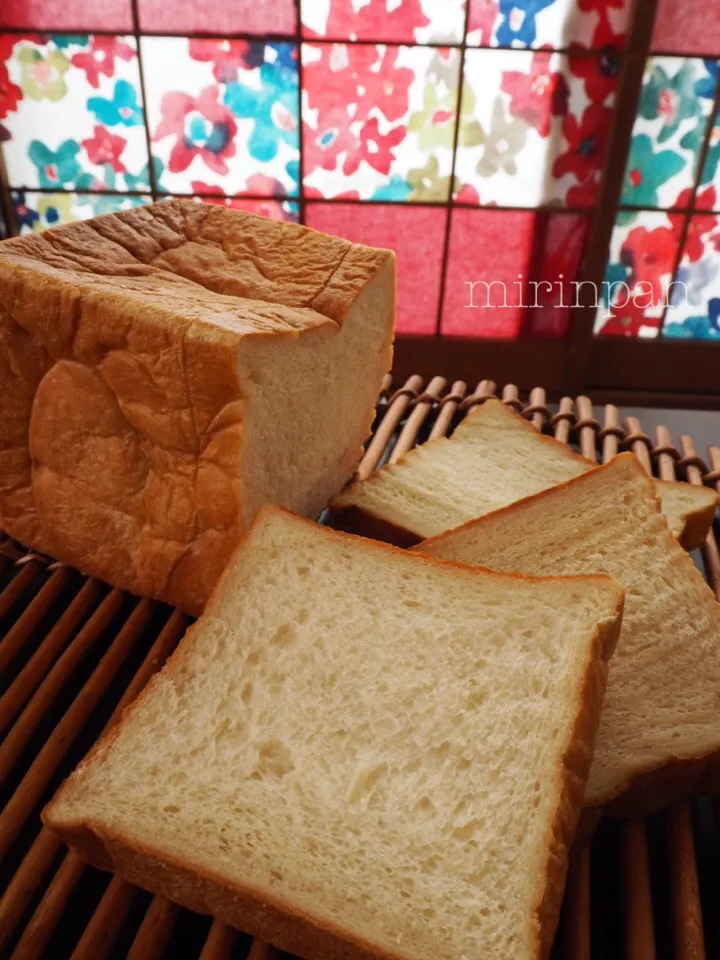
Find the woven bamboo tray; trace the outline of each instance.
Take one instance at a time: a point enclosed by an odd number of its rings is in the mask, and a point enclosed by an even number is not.
[[[157,960],[162,957],[210,960],[279,960],[280,954],[263,943],[86,866],[41,826],[38,813],[62,780],[162,664],[184,633],[187,618],[162,604],[129,596],[0,537],[0,957],[100,960],[105,957]],[[720,805],[701,797],[644,820],[603,821],[590,848],[574,856],[553,960],[699,960],[720,957]],[[615,406],[605,406],[600,423],[588,397],[564,398],[553,414],[546,405],[544,390],[536,388],[525,405],[510,384],[498,395],[543,430],[599,462],[630,448],[656,476],[720,487],[720,447],[710,447],[706,463],[699,457],[691,437],[682,435],[676,447],[667,428],[658,427],[654,439],[647,436],[636,418],[623,419]],[[496,394],[496,384],[485,380],[471,393],[464,383],[412,377],[391,396],[388,381],[379,401],[375,430],[359,472],[364,475],[430,437],[446,435],[469,408]],[[713,534],[696,560],[720,599],[720,554]]]

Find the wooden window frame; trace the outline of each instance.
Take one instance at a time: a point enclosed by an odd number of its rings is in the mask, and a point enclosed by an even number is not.
[[[426,377],[438,372],[470,382],[483,376],[501,383],[512,382],[527,391],[540,382],[553,397],[587,391],[599,400],[667,406],[694,406],[720,409],[720,352],[716,343],[709,340],[643,339],[594,335],[595,306],[592,294],[582,303],[582,293],[599,289],[605,274],[606,263],[622,189],[624,174],[647,59],[651,54],[651,41],[659,0],[638,0],[633,4],[616,97],[617,104],[607,144],[606,159],[580,280],[592,282],[594,286],[580,287],[580,305],[574,309],[568,338],[561,340],[522,339],[507,341],[444,336],[436,338],[399,335],[396,342],[395,370],[400,380],[415,372]],[[709,143],[713,112],[700,155],[693,199]],[[718,94],[712,109],[717,110]]]

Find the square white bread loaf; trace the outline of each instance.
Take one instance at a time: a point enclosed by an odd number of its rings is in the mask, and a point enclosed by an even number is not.
[[[202,608],[240,536],[262,503],[279,503],[303,515],[316,516],[353,473],[370,430],[382,377],[390,368],[394,312],[394,253],[360,246],[303,227],[191,201],[172,200],[8,241],[0,245],[0,528],[27,545],[130,591],[165,600],[195,614]]]
[[[633,454],[622,454],[605,466],[424,543],[415,549],[441,558],[486,565],[500,571],[561,575],[607,573],[626,588],[626,601],[621,636],[612,664],[586,801],[589,806],[609,804],[611,813],[645,815],[695,791],[718,791],[720,781],[720,607],[693,562],[670,533],[651,482]]]
[[[205,612],[157,677],[60,790],[43,815],[44,822],[94,865],[117,871],[129,880],[313,960],[539,960],[549,953],[563,891],[568,853],[582,804],[610,656],[619,633],[623,591],[607,577],[535,580],[462,567],[337,533],[273,508],[264,508],[227,569]]]
[[[331,500],[336,526],[407,547],[594,469],[595,464],[573,452],[567,445],[539,433],[535,426],[498,400],[489,399],[467,416],[450,438],[438,438],[411,449],[405,456],[375,472],[368,479],[354,482]],[[714,491],[684,483],[655,482],[671,530],[688,551],[703,544],[719,499]]]

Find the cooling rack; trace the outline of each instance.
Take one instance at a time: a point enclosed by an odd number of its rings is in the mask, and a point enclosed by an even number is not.
[[[188,618],[163,604],[133,597],[0,537],[0,958],[74,960],[189,958],[201,960],[275,960],[288,957],[264,943],[88,867],[43,828],[38,813],[66,775],[160,667],[184,633]],[[603,820],[590,846],[574,851],[553,960],[703,960],[720,957],[720,804],[698,797],[643,820]],[[373,434],[358,472],[362,477],[428,439],[449,434],[470,409],[496,395],[544,431],[600,463],[624,449],[632,450],[654,476],[720,488],[720,447],[710,447],[704,460],[689,434],[674,439],[667,428],[659,425],[651,438],[638,420],[610,405],[595,410],[589,397],[565,398],[552,409],[538,386],[524,402],[515,386],[481,381],[474,390],[459,381],[413,376],[393,392],[389,377],[379,399]],[[694,558],[720,600],[720,556],[714,531]]]

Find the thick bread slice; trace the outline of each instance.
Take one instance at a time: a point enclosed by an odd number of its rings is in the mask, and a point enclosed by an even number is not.
[[[366,480],[354,482],[331,500],[335,525],[404,546],[410,546],[593,469],[594,463],[574,453],[568,446],[539,433],[533,425],[500,401],[490,399],[468,416],[449,438],[438,438],[414,448],[394,464],[383,467]],[[656,483],[671,530],[687,550],[703,544],[719,498],[712,490],[683,483]]]
[[[22,542],[125,589],[167,601],[198,614],[246,526],[263,503],[277,503],[315,517],[355,470],[371,425],[382,378],[390,366],[394,308],[394,253],[360,246],[301,227],[214,206],[173,199],[0,244],[0,527]]]
[[[720,750],[720,607],[690,558],[670,534],[655,495],[653,485],[634,456],[625,453],[601,468],[426,542],[416,549],[442,558],[487,565],[497,570],[542,574],[608,573],[627,589],[621,638],[613,661],[586,801],[591,806],[612,803],[612,813],[645,814],[700,789],[715,791]]]
[[[608,577],[534,580],[449,564],[331,531],[275,509],[264,510],[228,567],[206,611],[155,680],[67,782],[43,814],[45,822],[93,864],[118,870],[125,878],[314,960],[440,960],[525,960],[547,957],[562,896],[567,856],[584,794],[610,654],[619,632],[623,591]]]

